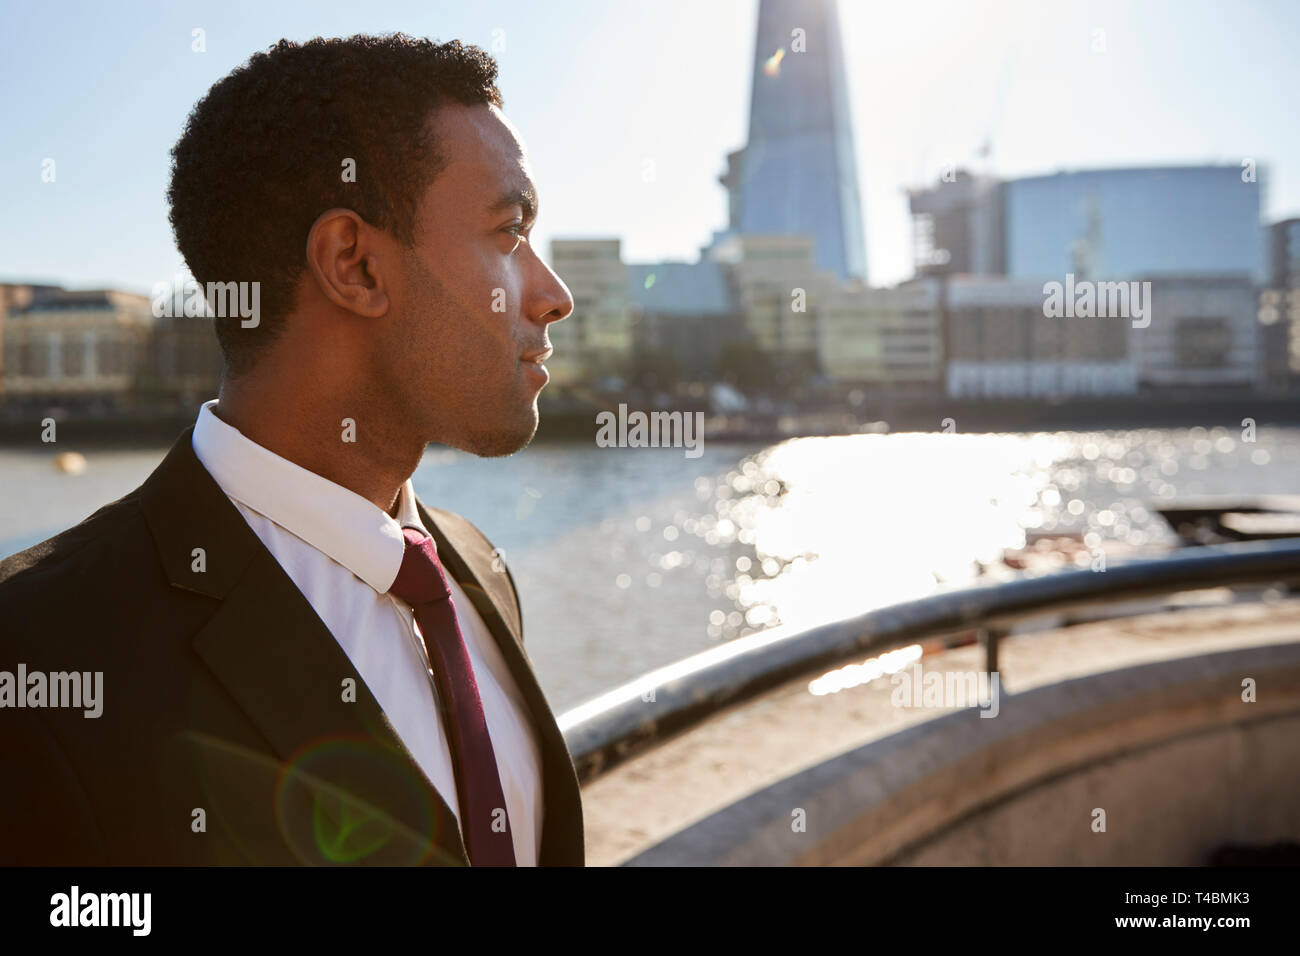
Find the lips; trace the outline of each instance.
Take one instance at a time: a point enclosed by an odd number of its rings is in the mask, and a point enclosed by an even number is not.
[[[521,357],[522,362],[541,366],[543,362],[550,358],[553,353],[553,347],[548,347],[525,353]]]

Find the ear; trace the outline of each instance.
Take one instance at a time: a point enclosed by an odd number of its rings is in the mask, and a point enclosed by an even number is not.
[[[362,317],[377,318],[388,313],[395,260],[389,252],[383,233],[368,224],[353,209],[333,208],[321,214],[312,225],[306,242],[306,261],[311,274],[322,294],[338,307]]]

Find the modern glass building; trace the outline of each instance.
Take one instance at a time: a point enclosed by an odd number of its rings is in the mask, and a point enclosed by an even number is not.
[[[866,278],[866,252],[836,0],[760,0],[752,83],[748,145],[728,156],[728,170],[720,179],[729,192],[730,228],[715,236],[715,244],[735,234],[805,234],[814,237],[816,264],[841,278]]]
[[[1002,186],[1007,276],[1020,279],[1059,279],[1067,273],[1114,281],[1149,274],[1213,275],[1248,274],[1255,282],[1265,282],[1267,265],[1259,186],[1241,166],[1204,166],[1085,170],[1007,181]]]

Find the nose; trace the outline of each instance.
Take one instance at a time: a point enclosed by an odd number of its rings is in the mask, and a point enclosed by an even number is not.
[[[541,257],[534,251],[533,255],[539,267],[527,313],[530,317],[537,316],[532,320],[545,325],[567,318],[574,311],[575,303],[572,294],[566,285]]]

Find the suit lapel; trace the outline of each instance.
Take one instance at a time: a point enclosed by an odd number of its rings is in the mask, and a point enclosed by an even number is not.
[[[521,618],[510,581],[487,541],[469,522],[454,513],[427,508],[416,498],[420,518],[434,538],[441,561],[472,602],[491,633],[531,711],[534,728],[539,734],[543,759],[544,813],[540,865],[584,865],[583,829],[580,790],[575,767],[559,726],[539,685],[523,645]]]
[[[283,835],[302,862],[396,864],[416,862],[469,865],[455,816],[421,771],[357,671],[317,614],[193,453],[189,428],[142,488],[142,505],[171,585],[217,598],[220,606],[193,639],[192,646],[284,762],[277,791],[277,807],[287,801],[310,811],[282,816]],[[345,699],[346,680],[352,680],[356,700]]]

